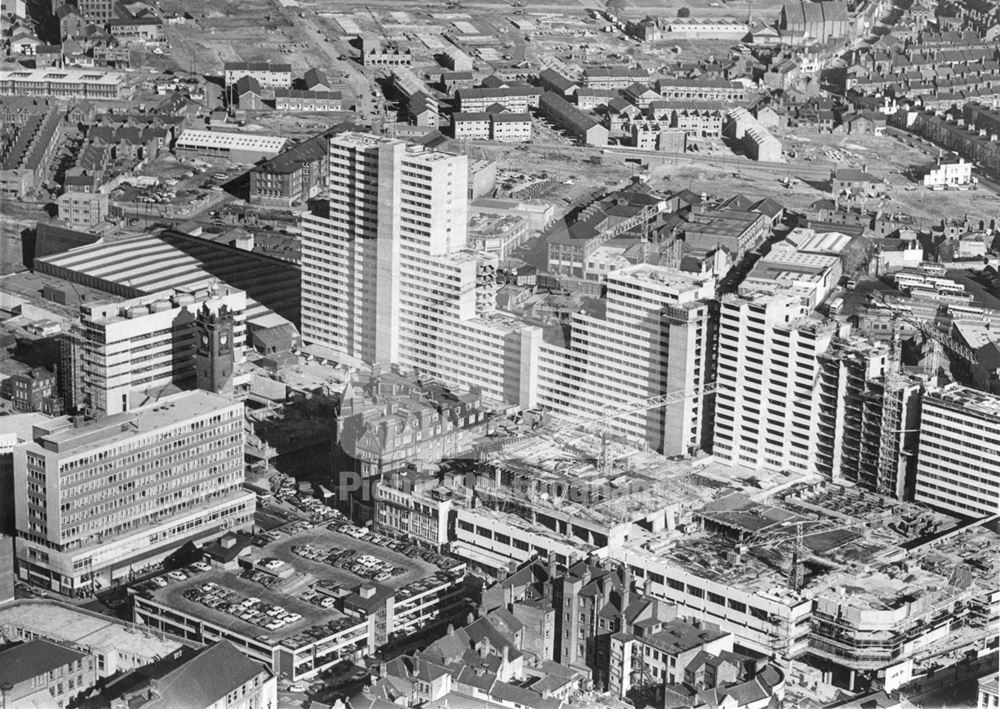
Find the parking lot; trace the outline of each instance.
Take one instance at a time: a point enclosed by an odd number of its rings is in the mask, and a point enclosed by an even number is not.
[[[307,573],[319,579],[328,579],[342,586],[351,588],[367,581],[374,581],[376,574],[369,578],[350,571],[350,565],[346,568],[329,563],[322,558],[310,559],[294,552],[293,547],[309,546],[316,550],[329,551],[338,550],[356,552],[359,556],[366,555],[395,569],[403,569],[402,573],[393,574],[376,582],[394,589],[433,574],[439,567],[412,553],[401,553],[397,550],[329,529],[323,525],[291,535],[274,532],[280,534],[276,541],[259,548],[258,554],[262,557],[279,559],[295,567],[296,571]],[[339,526],[344,530],[359,529],[348,524],[334,523],[333,527]]]
[[[218,570],[213,570],[195,575],[183,581],[168,580],[168,586],[151,591],[154,598],[165,605],[219,626],[226,627],[249,637],[279,640],[292,636],[312,626],[334,622],[344,617],[338,610],[319,607],[275,590],[268,589],[236,574]],[[300,616],[278,628],[266,628],[274,616],[266,612],[278,607],[288,614]],[[193,592],[202,593],[202,598],[215,597],[220,604],[213,607],[197,600]],[[259,620],[243,618],[249,612],[263,615]],[[238,606],[247,603],[238,614],[233,606]]]
[[[443,568],[454,566],[457,562],[341,521],[320,525],[300,519],[254,537],[251,554],[243,565],[254,564],[237,572],[213,570],[201,562],[164,574],[142,584],[136,590],[151,596],[168,606],[258,639],[283,640],[317,627],[356,623],[335,608],[337,598],[365,583],[375,583],[393,590],[426,579]]]

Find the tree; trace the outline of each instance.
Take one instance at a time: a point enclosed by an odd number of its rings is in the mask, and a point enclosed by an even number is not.
[[[691,13],[689,8],[682,6],[677,11],[677,18],[689,18]]]

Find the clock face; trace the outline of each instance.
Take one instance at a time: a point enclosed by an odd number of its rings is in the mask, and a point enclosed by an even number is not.
[[[207,335],[202,335],[201,340],[203,346],[207,346],[209,342],[209,339]]]
[[[225,346],[228,342],[229,338],[227,333],[222,333],[220,336],[220,343]]]

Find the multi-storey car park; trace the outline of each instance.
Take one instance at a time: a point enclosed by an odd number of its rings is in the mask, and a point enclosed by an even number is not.
[[[250,656],[269,664],[275,672],[293,680],[308,679],[343,660],[357,661],[388,643],[448,617],[465,612],[465,563],[426,551],[418,552],[394,542],[401,551],[374,544],[366,529],[335,523],[324,529],[299,522],[285,532],[270,534],[276,540],[261,547],[234,547],[227,561],[218,561],[211,570],[177,582],[166,577],[144,584],[134,591],[133,621],[190,641],[210,643],[224,638]],[[223,538],[220,545],[246,544],[245,540]],[[365,570],[369,566],[380,570],[374,581]]]

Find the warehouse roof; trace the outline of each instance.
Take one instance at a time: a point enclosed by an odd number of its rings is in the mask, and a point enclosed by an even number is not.
[[[176,148],[188,148],[192,149],[207,148],[237,150],[247,150],[278,153],[288,141],[285,137],[231,132],[187,129],[182,132],[176,143]]]

